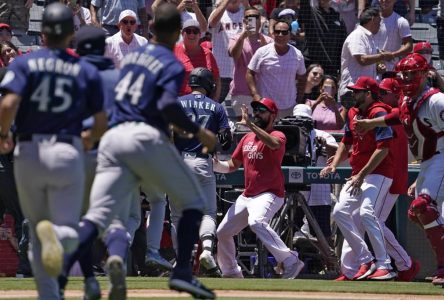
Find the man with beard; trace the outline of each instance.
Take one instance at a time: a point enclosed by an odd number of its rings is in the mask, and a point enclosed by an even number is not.
[[[220,173],[227,173],[235,171],[243,164],[245,172],[245,189],[243,193],[229,209],[217,230],[218,246],[217,258],[223,277],[236,278],[243,278],[241,269],[236,260],[233,236],[238,234],[247,224],[283,268],[282,278],[294,279],[304,267],[304,263],[298,258],[298,253],[289,249],[274,230],[270,227],[269,222],[284,203],[284,180],[281,168],[282,159],[285,153],[286,136],[281,132],[273,129],[273,124],[278,114],[278,109],[274,101],[268,98],[264,98],[259,101],[251,102],[254,118],[253,122],[249,119],[247,107],[242,105],[242,120],[238,123],[248,127],[252,131],[244,136],[235,149],[231,159],[227,161],[221,161],[213,159],[213,170]]]
[[[391,271],[390,258],[387,253],[384,242],[384,233],[380,221],[375,214],[375,205],[383,200],[391,187],[394,169],[391,156],[389,156],[389,150],[393,134],[391,127],[378,127],[367,132],[357,130],[355,121],[364,118],[371,119],[385,115],[390,111],[390,107],[378,100],[379,94],[379,87],[375,80],[369,77],[362,76],[358,78],[355,84],[346,86],[352,90],[355,103],[354,107],[349,110],[345,133],[336,153],[332,163],[321,171],[320,175],[324,177],[330,173],[335,172],[337,165],[348,157],[349,149],[353,148],[350,158],[350,164],[352,168],[352,174],[341,191],[339,199],[333,210],[332,217],[337,224],[357,258],[360,265],[358,272],[354,274],[353,279],[358,280],[368,279],[379,280],[391,280],[397,275]],[[371,254],[364,240],[364,236],[359,230],[359,222],[368,234],[375,256]],[[359,213],[359,221],[352,221],[352,214],[356,209]]]

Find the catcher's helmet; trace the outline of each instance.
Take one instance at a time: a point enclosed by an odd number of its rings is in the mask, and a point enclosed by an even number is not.
[[[208,69],[200,67],[193,69],[189,77],[189,82],[188,82],[190,87],[200,87],[206,90],[207,94],[207,96],[211,96],[215,90],[216,86],[213,75]]]
[[[74,33],[74,26],[73,15],[72,10],[66,6],[58,2],[50,4],[46,7],[43,13],[42,22],[42,33],[52,37],[65,37],[70,34]]]

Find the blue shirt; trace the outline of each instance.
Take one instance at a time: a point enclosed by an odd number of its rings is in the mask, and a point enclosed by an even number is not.
[[[63,50],[45,48],[26,55],[17,57],[9,67],[8,71],[0,85],[0,90],[12,92],[21,96],[21,100],[15,121],[18,134],[64,134],[80,136],[82,128],[82,120],[101,111],[103,106],[103,92],[101,80],[97,69],[92,65],[69,54]]]
[[[189,94],[179,98],[179,101],[186,113],[192,121],[197,123],[216,134],[222,129],[230,128],[228,123],[228,119],[225,111],[223,107],[220,103],[216,102],[202,94]],[[200,153],[202,150],[202,145],[199,140],[195,138],[191,139],[183,139],[175,136],[175,144],[179,151],[194,152]]]
[[[133,121],[138,122],[144,122],[165,132],[168,133],[167,125],[161,114],[162,109],[172,103],[161,100],[161,96],[166,92],[171,95],[170,99],[177,104],[177,97],[184,75],[184,69],[182,65],[175,57],[172,51],[161,45],[149,44],[138,49],[128,54],[122,61],[121,65],[122,67],[119,80],[115,88],[115,102],[112,114],[111,125],[115,125],[120,123]]]

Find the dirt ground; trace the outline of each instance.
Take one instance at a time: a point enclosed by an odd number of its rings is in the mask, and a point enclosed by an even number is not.
[[[252,291],[238,291],[234,290],[230,291],[224,290],[222,291],[216,291],[217,297],[226,297],[247,298],[252,299],[260,297],[262,298],[285,299],[334,299],[349,300],[353,299],[360,300],[434,300],[443,299],[442,296],[407,295],[403,294],[375,294],[353,293],[300,292]],[[184,293],[179,294],[179,293],[167,290],[155,290],[142,289],[138,290],[129,290],[128,297],[164,297],[165,299],[178,298],[185,298],[190,296]],[[37,295],[36,291],[27,291],[11,290],[9,291],[2,291],[0,294],[0,299],[25,298],[36,297]],[[64,294],[67,298],[72,297],[82,297],[82,291],[68,291]]]

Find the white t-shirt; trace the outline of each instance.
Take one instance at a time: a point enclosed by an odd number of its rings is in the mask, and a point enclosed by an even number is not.
[[[130,44],[125,43],[122,38],[120,31],[106,39],[105,56],[111,58],[115,64],[116,68],[120,68],[120,63],[124,57],[129,53],[142,46],[148,43],[147,39],[139,35],[134,33],[134,36]]]
[[[229,40],[238,34],[242,32],[243,26],[243,22],[244,10],[242,5],[237,12],[233,13],[226,10],[223,15],[219,23],[217,23],[215,27],[210,28],[210,32],[212,33],[212,38],[213,54],[215,58],[219,68],[221,78],[232,78],[233,71],[234,67],[233,59],[229,56],[228,52]],[[215,11],[211,12],[214,13]]]
[[[375,44],[378,49],[387,51],[392,52],[397,50],[401,48],[402,43],[402,39],[411,36],[410,27],[408,21],[394,12],[387,18],[382,18],[380,28],[377,34],[374,35]],[[394,60],[385,62],[388,71],[392,71],[394,66],[399,59]]]
[[[363,76],[367,76],[372,78],[376,78],[376,65],[373,64],[365,66],[361,66],[354,55],[368,55],[377,53],[377,48],[374,39],[374,37],[370,31],[359,25],[358,25],[356,29],[350,33],[343,44],[341,56],[341,77],[339,91],[338,93],[340,97],[348,91],[347,85],[354,84],[358,77]]]
[[[273,99],[279,109],[286,109],[294,107],[296,103],[297,94],[296,83],[296,75],[304,75],[306,71],[303,54],[297,48],[290,46],[289,51],[283,55],[278,55],[275,49],[274,43],[271,43],[259,48],[253,56],[247,68],[255,72],[256,83],[259,94],[263,97],[267,97]]]

